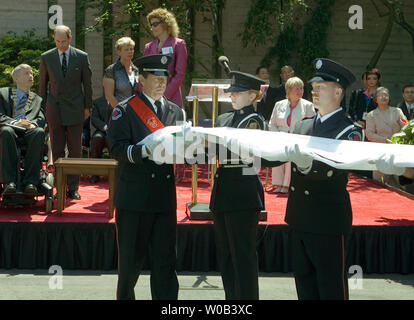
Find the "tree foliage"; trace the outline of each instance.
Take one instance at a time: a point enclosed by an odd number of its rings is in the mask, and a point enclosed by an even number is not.
[[[12,70],[18,65],[24,63],[29,65],[32,67],[34,76],[34,83],[33,90],[37,92],[38,86],[38,81],[40,58],[40,54],[54,46],[53,38],[36,35],[35,30],[28,30],[30,31],[25,31],[23,35],[18,35],[13,32],[9,32],[4,36],[0,36],[0,87],[13,86],[13,81],[11,75]]]

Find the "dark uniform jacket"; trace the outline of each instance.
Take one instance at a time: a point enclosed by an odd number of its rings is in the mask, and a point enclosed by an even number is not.
[[[91,70],[89,60],[87,53],[70,46],[70,52],[66,75],[64,78],[61,66],[58,49],[54,48],[42,54],[40,58],[39,77],[39,94],[43,99],[45,104],[46,116],[49,126],[53,128],[55,124],[66,126],[81,124],[84,120],[84,109],[92,109],[92,95]]]
[[[210,210],[214,213],[220,212],[241,211],[261,211],[264,207],[264,194],[262,184],[257,175],[243,175],[243,169],[249,166],[241,164],[220,164],[216,174],[211,196],[210,205]],[[254,107],[251,105],[239,110],[222,114],[217,118],[216,127],[229,127],[265,130],[265,123],[263,117],[254,111]],[[232,158],[230,153],[228,158]]]
[[[309,173],[305,175],[300,172],[293,162],[291,180],[286,212],[285,220],[291,227],[302,231],[321,234],[346,234],[351,231],[352,221],[352,210],[349,195],[346,189],[348,178],[348,172],[344,170],[338,170],[319,161],[313,161],[312,167]],[[326,138],[358,141],[362,141],[362,128],[356,124],[342,110],[333,115],[316,128],[315,125],[317,117],[300,121],[296,124],[292,133]]]
[[[15,120],[14,117],[13,111],[15,107],[14,102],[12,97],[12,93],[13,89],[8,87],[0,88],[0,124],[8,124]],[[33,95],[30,106],[26,111],[25,118],[35,124],[39,127],[44,127],[45,123],[45,117],[44,110],[42,106],[42,98],[33,92],[30,93]]]
[[[91,137],[93,137],[94,133],[98,130],[106,134],[106,132],[104,128],[109,122],[113,109],[104,97],[100,97],[93,101],[93,107],[90,118]]]
[[[157,164],[147,158],[142,158],[142,145],[136,145],[144,138],[151,133],[128,103],[131,100],[140,98],[153,110],[151,104],[142,93],[138,97],[134,96],[118,104],[113,111],[108,128],[108,137],[111,156],[119,162],[118,167],[114,203],[116,208],[141,212],[171,212],[176,210],[176,194],[173,165],[169,164]],[[183,121],[184,117],[184,111],[174,103],[164,98],[163,97],[164,104],[161,122],[166,126],[171,125],[176,125],[176,121]]]

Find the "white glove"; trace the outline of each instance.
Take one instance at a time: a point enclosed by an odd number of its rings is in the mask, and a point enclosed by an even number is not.
[[[286,146],[285,149],[285,154],[288,160],[294,162],[297,166],[299,169],[304,170],[308,169],[312,166],[313,160],[313,159],[310,155],[302,153],[299,148],[299,144],[295,144],[292,148],[292,146]]]
[[[405,169],[404,167],[399,167],[395,166],[394,161],[395,156],[394,155],[388,156],[390,155],[383,154],[376,162],[376,166],[378,170],[379,171],[385,174],[392,175],[401,175],[404,173]]]

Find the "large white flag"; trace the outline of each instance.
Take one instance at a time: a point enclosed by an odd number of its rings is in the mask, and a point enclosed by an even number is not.
[[[394,164],[399,167],[414,167],[414,146],[408,145],[390,144],[330,139],[289,133],[244,129],[239,129],[227,127],[209,128],[182,126],[171,126],[157,131],[143,139],[140,143],[159,144],[150,158],[156,162],[177,163],[183,163],[183,159],[191,159],[195,149],[203,150],[205,145],[204,141],[224,145],[243,159],[254,156],[271,161],[289,161],[285,152],[285,147],[297,144],[302,152],[308,154],[317,160],[339,169],[370,170],[377,170],[374,162],[384,155],[394,155]]]

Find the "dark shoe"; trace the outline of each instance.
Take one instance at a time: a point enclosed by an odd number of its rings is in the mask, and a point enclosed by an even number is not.
[[[99,176],[94,175],[94,177],[93,175],[90,179],[90,183],[94,184],[100,181],[100,180]]]
[[[79,200],[81,199],[81,197],[79,193],[77,193],[79,192],[75,190],[73,191],[68,191],[67,193],[67,197],[72,199]]]
[[[15,183],[13,182],[11,182],[7,184],[6,185],[4,189],[3,194],[12,194],[17,192],[17,188]]]
[[[35,195],[37,194],[37,190],[36,186],[32,184],[28,184],[28,186],[27,184],[24,190],[24,194],[31,195]]]

